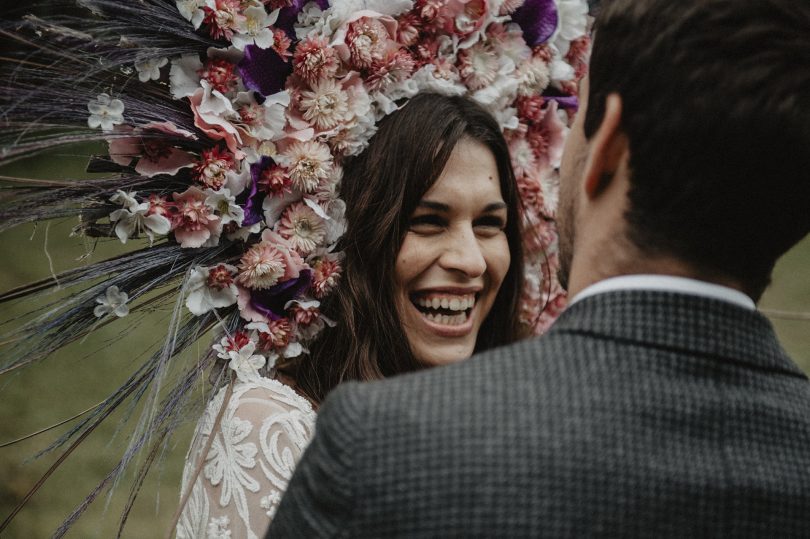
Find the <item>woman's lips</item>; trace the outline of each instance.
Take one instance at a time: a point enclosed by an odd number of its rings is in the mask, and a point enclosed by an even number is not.
[[[422,290],[411,295],[411,302],[418,313],[419,318],[429,331],[439,336],[449,338],[466,336],[473,330],[473,314],[476,302],[476,295],[481,289],[445,289]]]

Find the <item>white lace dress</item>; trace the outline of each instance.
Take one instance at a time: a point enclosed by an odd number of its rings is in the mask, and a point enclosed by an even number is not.
[[[258,377],[249,381],[237,381],[201,472],[194,483],[192,492],[183,510],[176,530],[178,539],[193,538],[217,539],[222,538],[263,538],[296,464],[313,435],[316,415],[310,403],[290,387],[275,380]],[[197,427],[194,441],[187,456],[183,475],[181,497],[189,488],[189,483],[210,435],[226,392],[223,387],[208,405]]]

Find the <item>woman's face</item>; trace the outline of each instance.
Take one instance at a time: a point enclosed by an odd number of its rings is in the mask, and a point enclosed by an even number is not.
[[[437,365],[459,361],[472,355],[481,325],[491,309],[510,264],[510,253],[506,235],[507,207],[502,197],[497,166],[492,152],[481,143],[462,138],[453,150],[441,176],[420,201],[410,220],[409,228],[397,257],[395,267],[397,308],[403,328],[415,357],[424,364]]]

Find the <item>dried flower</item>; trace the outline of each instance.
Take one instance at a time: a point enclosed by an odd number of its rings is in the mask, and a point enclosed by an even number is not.
[[[320,180],[329,176],[333,163],[331,152],[325,144],[315,141],[295,142],[284,152],[279,157],[281,163],[285,165],[289,172],[294,187],[304,192],[312,192],[318,187]]]
[[[243,255],[239,267],[240,272],[236,280],[248,288],[258,290],[269,288],[278,283],[279,279],[285,274],[286,268],[283,255],[273,243],[266,241],[261,241],[253,246]]]
[[[129,308],[126,304],[129,299],[127,294],[114,285],[107,287],[104,295],[96,298],[95,300],[98,305],[94,309],[94,315],[99,318],[111,313],[117,317],[121,318],[129,314]]]
[[[217,308],[227,307],[237,303],[237,290],[233,276],[236,272],[236,267],[226,264],[220,264],[214,267],[197,266],[192,270],[186,285],[187,294],[186,305],[191,313],[198,316]]]
[[[329,46],[325,38],[317,37],[310,37],[301,42],[297,47],[293,59],[293,72],[308,82],[312,82],[322,79],[327,79],[334,78],[340,65],[340,61],[336,51]]]
[[[306,256],[316,249],[323,242],[326,231],[323,219],[314,212],[309,206],[302,202],[297,202],[287,207],[278,223],[278,231],[281,236],[288,240],[291,246],[302,256]]]
[[[312,122],[319,130],[326,130],[334,128],[340,123],[350,118],[348,103],[348,96],[334,79],[321,79],[311,85],[311,90],[302,91],[299,105],[305,120]]]
[[[159,58],[151,58],[144,61],[135,63],[135,67],[138,73],[139,80],[142,82],[146,82],[150,80],[158,80],[160,77],[160,69],[168,64],[168,58],[164,57]]]
[[[107,93],[101,93],[95,99],[90,101],[87,106],[88,110],[91,114],[87,122],[89,127],[94,128],[100,127],[104,131],[111,131],[115,125],[121,125],[124,121],[123,116],[124,104],[121,100],[111,98]]]

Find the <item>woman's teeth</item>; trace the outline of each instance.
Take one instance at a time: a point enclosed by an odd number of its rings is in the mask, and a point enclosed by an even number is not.
[[[450,296],[446,295],[438,296],[424,296],[417,298],[416,303],[418,306],[429,309],[446,309],[452,311],[465,311],[473,307],[475,303],[475,294],[460,296]]]
[[[462,311],[460,314],[450,316],[446,315],[430,313],[425,315],[426,318],[431,321],[438,324],[451,326],[455,326],[464,324],[467,320],[467,313]]]
[[[434,323],[449,326],[456,326],[466,323],[471,310],[475,304],[475,294],[458,295],[446,294],[431,294],[417,297],[413,300],[415,304],[426,319]]]

